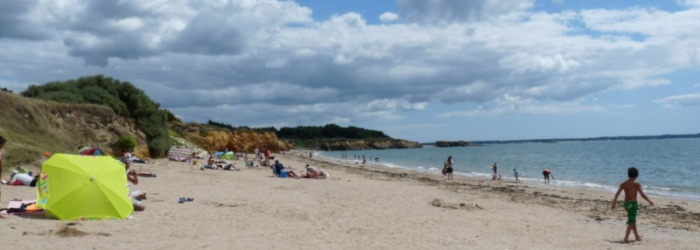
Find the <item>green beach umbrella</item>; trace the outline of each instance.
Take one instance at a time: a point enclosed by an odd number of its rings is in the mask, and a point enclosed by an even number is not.
[[[229,151],[220,156],[221,159],[231,160],[235,158],[234,156],[234,152],[233,151]]]
[[[42,165],[39,181],[37,183],[37,207],[47,210],[47,213],[61,220],[123,219],[128,217],[134,212],[127,186],[125,167],[117,160],[109,156],[96,156],[61,154],[54,154],[46,161]]]

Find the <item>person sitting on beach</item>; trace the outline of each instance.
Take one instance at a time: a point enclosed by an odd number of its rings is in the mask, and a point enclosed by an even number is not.
[[[123,152],[122,157],[122,158],[126,159],[130,161],[132,161],[133,154],[128,150],[127,150]]]
[[[213,169],[215,164],[215,160],[213,159],[213,155],[210,154],[209,159],[208,157],[207,164],[203,166],[205,167],[203,168],[209,169]]]
[[[281,172],[284,168],[283,164],[282,164],[277,160],[275,160],[275,165],[274,163],[272,167],[273,173],[274,175],[279,176]]]
[[[146,199],[146,192],[145,192],[138,190],[131,191],[130,187],[129,190],[129,195],[131,199],[133,207],[135,211],[144,211],[146,206],[142,204],[142,200]],[[125,166],[127,173],[127,178],[128,182],[133,183],[131,184],[137,185],[139,181],[138,178],[136,171],[132,170],[129,169],[130,165],[128,162],[125,162]]]
[[[287,176],[294,178],[300,178],[300,176],[298,175],[289,168],[288,169],[284,167],[282,163],[279,162],[279,160],[275,160],[275,164],[272,166],[273,170],[273,174],[276,176],[280,176],[280,175],[283,170],[287,170]]]

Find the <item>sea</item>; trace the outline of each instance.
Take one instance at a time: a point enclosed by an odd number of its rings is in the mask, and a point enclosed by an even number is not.
[[[629,167],[636,167],[640,174],[637,180],[641,183],[646,194],[652,196],[659,196],[700,201],[700,138],[687,139],[610,140],[592,141],[572,141],[549,143],[532,143],[490,144],[482,146],[456,147],[428,147],[408,149],[365,150],[347,151],[321,151],[314,154],[320,157],[344,161],[353,164],[361,162],[363,156],[368,163],[378,164],[391,168],[398,168],[439,174],[448,155],[453,157],[455,175],[460,175],[488,179],[492,177],[492,165],[496,163],[503,180],[514,180],[513,169],[517,169],[520,181],[538,185],[564,186],[608,191],[612,193],[616,192],[621,182],[627,179],[627,171]],[[555,180],[548,184],[544,184],[542,171],[547,168],[551,169]]]

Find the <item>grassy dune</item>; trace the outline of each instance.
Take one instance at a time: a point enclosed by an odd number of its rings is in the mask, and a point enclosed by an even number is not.
[[[98,121],[107,117],[116,116],[110,108],[96,105],[83,105],[56,103],[23,97],[19,95],[6,92],[0,92],[0,135],[6,138],[8,142],[4,148],[5,156],[3,166],[3,173],[18,166],[33,168],[38,167],[37,159],[41,159],[42,152],[75,152],[80,145],[90,145],[95,142],[94,136],[85,133],[86,124],[72,121],[83,119],[87,121]]]

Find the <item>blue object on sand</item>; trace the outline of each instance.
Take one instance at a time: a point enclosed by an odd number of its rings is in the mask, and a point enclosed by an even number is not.
[[[287,174],[289,170],[285,169],[284,169],[280,171],[280,173],[279,177],[282,178],[286,178],[287,176]]]

